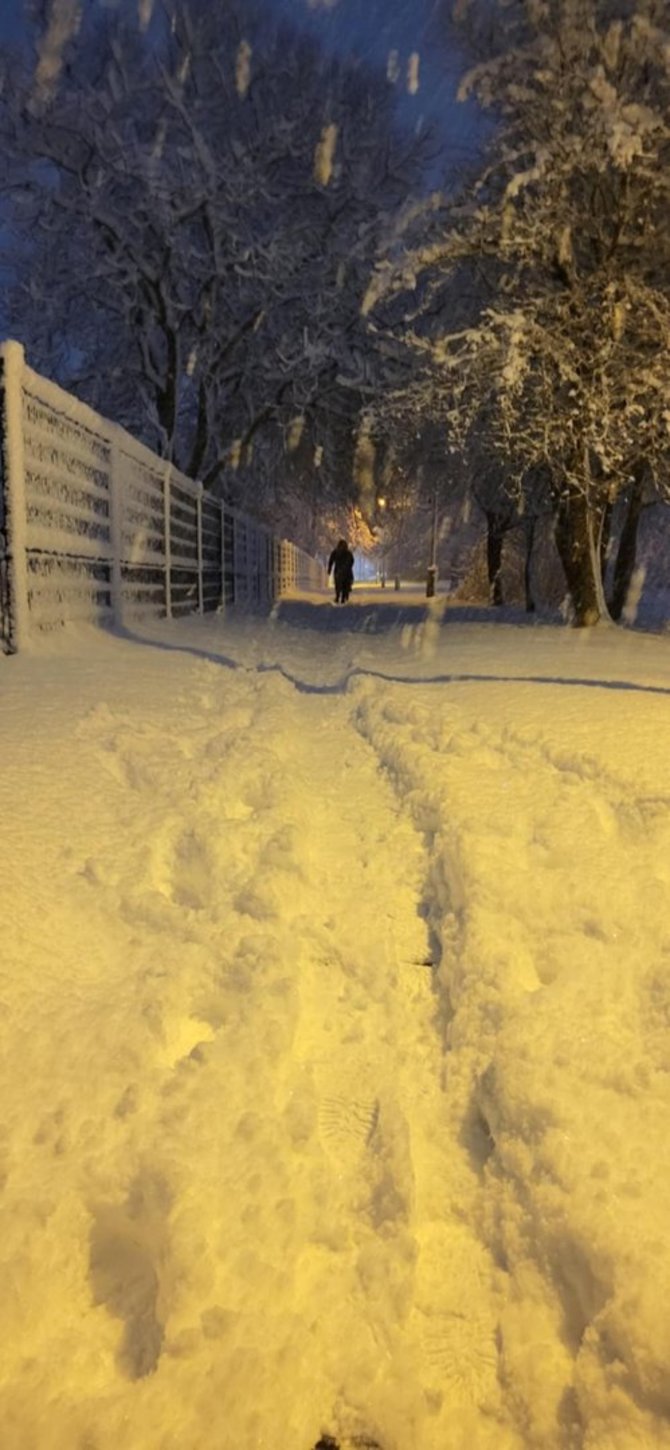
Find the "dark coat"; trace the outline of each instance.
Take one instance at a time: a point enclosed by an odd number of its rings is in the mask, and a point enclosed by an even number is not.
[[[354,564],[354,557],[346,542],[341,540],[331,553],[328,563],[328,575],[333,571],[336,585],[340,587],[353,584]]]

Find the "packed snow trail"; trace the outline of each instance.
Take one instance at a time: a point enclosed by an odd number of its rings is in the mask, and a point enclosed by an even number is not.
[[[385,1450],[631,1449],[668,1446],[666,1302],[670,1260],[663,1229],[668,1198],[670,785],[668,640],[441,625],[438,614],[362,604],[346,611],[287,604],[273,623],[229,619],[155,628],[153,644],[89,634],[3,665],[0,773],[6,912],[2,966],[4,1149],[0,1421],[7,1450],[256,1450],[311,1450],[321,1435]],[[421,680],[468,669],[517,683],[429,685]],[[561,676],[634,685],[628,692],[561,686]],[[519,683],[535,672],[556,685]]]

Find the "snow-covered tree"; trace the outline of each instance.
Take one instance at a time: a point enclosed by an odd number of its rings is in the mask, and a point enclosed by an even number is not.
[[[643,475],[667,492],[670,433],[670,233],[667,223],[670,189],[670,35],[667,6],[659,0],[514,0],[486,13],[485,55],[463,82],[461,95],[474,95],[496,115],[497,127],[484,170],[458,200],[435,199],[405,224],[402,256],[397,236],[371,281],[365,308],[379,326],[391,292],[412,299],[399,332],[421,369],[406,391],[409,405],[418,413],[443,417],[457,441],[482,433],[505,467],[508,486],[523,496],[523,479],[546,477],[556,520],[556,539],[578,623],[593,623],[606,609],[602,584],[602,545],[612,504],[628,490],[632,499]]]
[[[79,27],[64,30],[48,86],[40,80],[40,58],[52,16],[46,13],[37,32],[37,64],[7,68],[0,104],[4,148],[22,177],[11,219],[21,283],[14,293],[14,318],[36,361],[106,412],[112,412],[214,487],[225,477],[235,490],[260,432],[275,424],[275,441],[282,446],[295,417],[308,419],[313,445],[323,450],[325,478],[337,412],[349,419],[368,374],[370,345],[358,308],[385,212],[395,207],[417,175],[421,147],[393,130],[393,93],[384,77],[322,56],[313,42],[302,40],[249,0],[213,8],[208,0],[168,0],[139,26],[137,5],[124,0],[112,9],[94,4],[83,13]]]

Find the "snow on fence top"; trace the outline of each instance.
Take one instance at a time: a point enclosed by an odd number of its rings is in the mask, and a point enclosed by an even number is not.
[[[0,344],[0,625],[4,648],[18,649],[32,627],[48,629],[72,620],[121,623],[123,619],[211,610],[224,603],[269,601],[292,588],[322,588],[324,581],[323,565],[244,514],[217,499],[125,431],[26,366],[22,345],[10,341]]]

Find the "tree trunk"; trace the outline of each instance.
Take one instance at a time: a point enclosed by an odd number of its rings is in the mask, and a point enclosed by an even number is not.
[[[597,623],[602,614],[600,580],[596,578],[596,564],[600,567],[599,552],[594,546],[593,533],[594,519],[585,494],[571,486],[559,499],[555,522],[555,538],[574,612],[574,624],[579,627],[589,626]]]
[[[159,425],[163,435],[163,445],[162,452],[164,457],[171,459],[174,451],[177,409],[177,397],[179,381],[178,358],[178,341],[173,329],[166,328],[165,333],[166,358],[164,384],[162,388],[158,390],[156,402]]]
[[[630,587],[636,562],[637,539],[638,529],[643,507],[643,470],[639,468],[636,472],[628,499],[625,517],[622,527],[614,568],[610,612],[613,619],[618,621],[622,615]]]
[[[604,506],[600,528],[600,538],[599,547],[601,580],[604,588],[607,570],[611,537],[613,509],[612,501],[608,499]]]
[[[487,569],[489,589],[489,602],[496,607],[503,604],[501,573],[503,542],[506,529],[506,521],[497,513],[486,511],[487,527]]]
[[[536,524],[536,519],[532,516],[525,521],[524,533],[525,543],[524,576],[525,606],[527,612],[535,612],[535,604],[532,592],[531,575],[531,566]]]
[[[201,470],[207,451],[209,439],[208,401],[206,381],[203,376],[199,382],[198,395],[198,407],[194,440],[189,459],[184,471],[190,478],[197,479]]]

